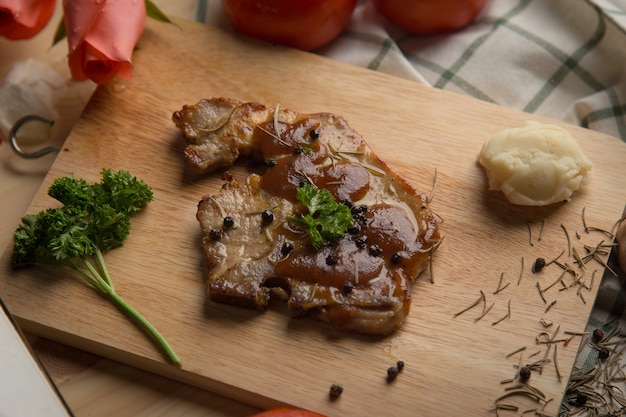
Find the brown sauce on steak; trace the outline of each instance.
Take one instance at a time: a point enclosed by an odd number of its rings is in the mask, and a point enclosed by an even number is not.
[[[262,309],[266,309],[271,294],[282,294],[294,316],[307,315],[328,322],[335,328],[369,334],[388,334],[402,323],[409,311],[411,285],[427,264],[439,240],[437,222],[428,208],[427,199],[380,161],[363,140],[342,118],[328,113],[304,115],[288,110],[278,110],[253,103],[242,103],[229,99],[204,100],[174,113],[173,119],[187,140],[186,159],[197,172],[209,172],[217,167],[226,167],[242,154],[268,165],[263,176],[253,174],[241,185],[235,180],[228,181],[220,192],[199,202],[197,217],[204,233],[203,246],[209,267],[208,292],[212,300]],[[291,219],[306,213],[306,207],[297,201],[296,190],[306,182],[328,190],[336,200],[350,207],[355,224],[342,237],[328,242],[316,251],[299,224]],[[224,216],[230,217],[234,226],[225,227]],[[263,220],[259,213],[268,212],[269,220]]]

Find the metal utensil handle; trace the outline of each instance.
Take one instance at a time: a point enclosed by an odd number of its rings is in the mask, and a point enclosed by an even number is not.
[[[50,146],[33,152],[26,152],[21,149],[20,148],[17,142],[17,134],[20,128],[25,124],[31,121],[38,121],[46,123],[52,126],[54,121],[38,115],[28,115],[19,119],[12,127],[9,134],[11,147],[15,153],[24,158],[29,159],[35,159],[50,153],[59,153],[60,148]]]

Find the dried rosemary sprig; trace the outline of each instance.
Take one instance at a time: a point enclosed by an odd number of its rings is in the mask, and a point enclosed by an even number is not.
[[[510,284],[510,282],[508,282],[504,285],[502,285],[504,276],[504,272],[503,271],[500,275],[498,284],[496,289],[493,293],[494,295],[497,294],[507,288]]]
[[[625,365],[622,361],[623,354],[626,349],[626,339],[617,326],[613,326],[605,333],[600,327],[586,337],[583,348],[587,347],[591,358],[596,357],[594,366],[585,371],[574,371],[567,386],[564,402],[560,413],[562,417],[579,416],[622,416],[626,410],[626,375],[624,371]],[[608,324],[602,327],[607,328]]]
[[[432,202],[435,196],[437,188],[437,186],[438,172],[436,168],[435,169],[433,181],[433,184],[431,192],[429,197],[427,201],[430,203]]]
[[[485,301],[485,296],[484,292],[480,289],[480,296],[473,303],[454,314],[454,318],[464,313],[477,306],[482,300],[483,304]]]
[[[492,326],[495,325],[496,325],[505,320],[511,317],[511,301],[509,298],[507,306],[507,313],[501,318],[493,322],[492,321]]]

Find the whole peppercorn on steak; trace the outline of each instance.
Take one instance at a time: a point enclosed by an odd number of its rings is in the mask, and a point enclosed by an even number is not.
[[[404,321],[410,309],[411,286],[427,265],[440,240],[437,222],[428,205],[428,198],[400,177],[381,161],[343,118],[329,113],[303,114],[290,110],[226,98],[215,98],[184,106],[173,114],[173,120],[186,139],[185,158],[195,172],[201,173],[227,169],[241,156],[266,165],[264,175],[252,174],[240,182],[225,173],[225,184],[217,194],[205,197],[198,203],[197,218],[204,235],[202,245],[209,269],[207,284],[209,297],[214,301],[265,310],[271,297],[285,299],[293,316],[308,316],[328,323],[336,329],[373,335],[386,335],[398,328]]]

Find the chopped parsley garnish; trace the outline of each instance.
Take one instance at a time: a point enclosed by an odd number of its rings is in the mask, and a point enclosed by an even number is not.
[[[308,208],[308,213],[297,218],[290,216],[290,220],[301,223],[310,238],[313,246],[316,250],[320,249],[325,242],[331,240],[336,239],[344,235],[348,229],[354,226],[352,214],[348,206],[337,202],[329,191],[325,189],[320,189],[308,183],[297,189],[297,200]]]

